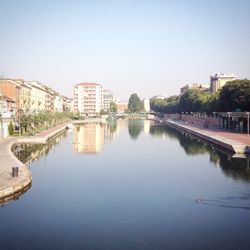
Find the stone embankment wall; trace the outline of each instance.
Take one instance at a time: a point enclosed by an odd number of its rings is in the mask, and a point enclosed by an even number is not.
[[[0,156],[2,163],[0,167],[0,200],[8,196],[13,195],[18,192],[20,192],[26,188],[30,185],[32,180],[32,176],[31,172],[26,165],[19,161],[12,153],[11,149],[14,144],[23,143],[46,143],[49,138],[55,136],[61,132],[66,129],[70,122],[66,122],[57,126],[46,131],[44,131],[37,135],[28,137],[14,138],[8,138],[1,141],[0,146],[1,151]],[[19,171],[18,177],[13,178],[11,175],[13,166],[18,167]]]

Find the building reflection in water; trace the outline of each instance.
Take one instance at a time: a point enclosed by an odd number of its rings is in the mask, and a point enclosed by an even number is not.
[[[117,129],[117,125],[116,121],[112,121],[108,123],[87,123],[83,125],[79,125],[74,127],[74,151],[78,153],[91,154],[96,154],[101,152],[104,144],[114,139]]]
[[[144,133],[149,134],[150,130],[150,126],[151,122],[150,120],[145,120],[144,123]]]

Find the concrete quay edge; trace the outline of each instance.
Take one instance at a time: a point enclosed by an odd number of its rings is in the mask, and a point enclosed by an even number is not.
[[[27,187],[31,185],[32,181],[32,174],[28,167],[16,158],[13,153],[11,149],[14,144],[26,143],[39,144],[45,144],[49,138],[55,136],[61,132],[66,129],[67,125],[71,123],[72,122],[66,122],[68,123],[61,124],[58,129],[56,129],[49,133],[44,135],[38,135],[27,137],[19,138],[15,138],[11,139],[7,146],[5,154],[9,162],[9,165],[13,166],[18,166],[19,168],[19,172],[18,177],[11,178],[11,173],[12,167],[5,170],[9,172],[5,174],[10,176],[9,182],[1,187],[0,185],[0,202],[1,204],[1,199],[3,199],[9,196],[11,196],[19,192],[23,191],[28,188]]]
[[[172,120],[165,120],[165,124],[166,124],[171,127],[179,130],[180,129],[193,135],[194,135],[211,143],[226,149],[234,153],[239,154],[250,154],[250,146],[233,140],[228,138],[223,138],[219,136],[213,135],[215,136],[212,136],[206,133],[200,129],[198,128],[194,128],[190,126],[181,124]]]

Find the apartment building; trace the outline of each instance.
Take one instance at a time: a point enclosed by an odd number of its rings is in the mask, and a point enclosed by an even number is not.
[[[109,90],[103,90],[103,110],[107,112],[111,111],[110,110],[110,103],[115,101],[115,97],[113,93]]]
[[[49,112],[53,112],[54,110],[54,103],[55,95],[57,94],[56,91],[45,85],[43,85],[43,86],[45,93],[46,100],[45,105],[45,110]]]
[[[118,114],[122,114],[125,113],[125,112],[128,108],[128,102],[126,101],[119,101],[116,103],[117,107],[117,112]]]
[[[2,95],[0,93],[0,115],[1,113],[2,117],[5,117],[7,115],[11,115],[15,109],[15,101],[13,99],[6,97],[8,96]]]
[[[69,98],[65,96],[62,96],[63,100],[63,111],[70,112],[74,112],[74,100],[73,98]]]
[[[14,101],[15,105],[15,110],[21,109],[20,108],[20,102],[21,88],[20,84],[19,84],[15,81],[11,79],[3,78],[4,79],[0,79],[0,90],[1,96],[5,96],[10,99]]]
[[[31,96],[31,87],[28,82],[25,81],[21,79],[16,79],[18,80],[13,80],[17,83],[18,83],[21,88],[20,91],[19,102],[20,100],[20,109],[24,111],[28,111],[30,110]]]
[[[194,83],[192,84],[188,84],[184,85],[181,89],[180,87],[180,94],[182,95],[188,91],[188,90],[195,89],[209,92],[210,88],[210,85],[208,84],[198,83]]]
[[[219,73],[221,74],[216,74],[212,76],[210,76],[210,89],[211,93],[216,92],[220,89],[229,81],[236,80],[236,75],[232,73],[228,74],[224,73]]]
[[[47,98],[46,93],[46,91],[43,85],[37,81],[29,81],[29,83],[31,87],[31,100],[30,111],[33,112],[40,112],[45,110]]]
[[[74,112],[78,112],[82,115],[90,116],[94,116],[99,113],[102,108],[103,99],[102,90],[102,85],[95,83],[81,83],[79,84],[75,84],[73,89],[74,95]]]
[[[64,110],[64,99],[61,95],[57,94],[54,96],[54,104],[53,106],[54,110],[52,111],[57,112],[63,112]]]

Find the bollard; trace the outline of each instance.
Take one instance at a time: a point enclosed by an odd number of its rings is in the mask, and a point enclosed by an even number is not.
[[[18,177],[18,173],[19,167],[16,167],[16,177]]]
[[[12,175],[13,179],[15,176],[16,168],[14,167],[12,167]]]
[[[12,175],[13,179],[14,177],[18,177],[18,173],[19,167],[12,167]]]

